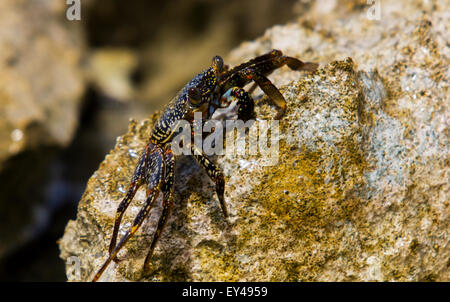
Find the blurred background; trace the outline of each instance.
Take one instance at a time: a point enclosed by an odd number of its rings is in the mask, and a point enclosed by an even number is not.
[[[1,0],[0,8],[0,281],[66,281],[65,264],[59,257],[57,241],[62,235],[67,221],[75,218],[77,204],[89,178],[115,143],[115,138],[126,132],[129,118],[143,119],[166,103],[192,76],[208,66],[212,57],[218,54],[224,56],[243,41],[255,39],[271,26],[292,21],[312,5],[312,1],[276,0],[187,0],[155,1],[81,0],[81,21],[69,21],[65,15],[69,5],[59,0]]]

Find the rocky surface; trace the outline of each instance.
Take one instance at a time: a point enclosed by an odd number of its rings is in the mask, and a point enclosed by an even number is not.
[[[52,154],[50,147],[65,147],[71,142],[78,124],[79,109],[84,89],[84,81],[80,68],[80,58],[85,44],[77,22],[71,23],[64,18],[66,6],[64,1],[21,1],[2,1],[0,5],[0,193],[0,208],[3,218],[0,224],[0,258],[8,251],[23,242],[38,230],[47,210],[37,205],[42,202],[43,181],[47,176],[49,161]]]
[[[3,1],[0,8],[1,18],[0,44],[2,48],[0,58],[0,116],[2,117],[0,127],[0,164],[7,158],[24,150],[30,146],[36,146],[53,144],[65,146],[70,142],[77,125],[79,106],[84,88],[82,77],[80,73],[79,64],[83,44],[80,29],[75,23],[71,26],[67,26],[68,21],[62,18],[65,8],[64,4],[45,4],[41,1],[30,3],[26,1]]]
[[[449,14],[441,1],[400,1],[392,2],[382,1],[380,20],[368,19],[367,6],[344,12],[317,5],[295,23],[270,28],[260,39],[242,44],[229,55],[227,61],[233,65],[274,48],[301,59],[321,63],[321,67],[315,74],[307,75],[282,68],[270,77],[288,100],[288,109],[280,125],[279,157],[276,165],[264,166],[262,156],[238,157],[229,154],[214,158],[226,176],[226,198],[230,215],[228,221],[222,217],[213,185],[189,157],[180,157],[177,161],[174,210],[153,257],[153,268],[144,274],[142,267],[161,208],[155,208],[136,236],[119,253],[120,262],[111,264],[102,277],[104,281],[434,281],[449,281],[449,202],[448,113]],[[116,208],[124,194],[139,154],[144,146],[156,116],[141,122],[131,121],[128,133],[118,138],[117,144],[90,179],[79,206],[76,220],[70,221],[60,242],[61,258],[78,257],[81,265],[81,280],[90,280],[105,259]],[[138,192],[123,221],[122,235],[144,202],[145,192],[143,188]],[[256,108],[259,119],[269,119],[276,113],[264,96]],[[78,280],[72,263],[66,266],[69,280]],[[261,97],[260,90],[255,90],[255,98]]]

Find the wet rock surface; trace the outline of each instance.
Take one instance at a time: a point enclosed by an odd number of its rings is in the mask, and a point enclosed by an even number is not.
[[[303,60],[322,63],[315,74],[302,74],[282,67],[270,77],[288,101],[287,113],[281,121],[278,160],[277,165],[265,166],[261,156],[237,157],[229,154],[213,158],[226,175],[225,199],[231,215],[227,221],[223,218],[213,186],[204,172],[188,157],[178,157],[175,190],[175,208],[153,256],[153,268],[144,274],[142,267],[161,209],[156,207],[138,232],[119,253],[120,262],[111,264],[102,277],[104,281],[423,281],[449,281],[448,261],[450,254],[448,243],[449,215],[448,168],[448,65],[449,61],[448,34],[448,13],[441,2],[399,1],[390,3],[384,2],[380,20],[369,20],[365,10],[356,10],[342,16],[333,16],[323,19],[319,10],[299,18],[298,22],[271,28],[259,39],[243,44],[229,54],[227,62],[234,65],[275,48]],[[118,138],[116,145],[90,179],[79,205],[76,220],[70,221],[60,242],[61,259],[77,256],[81,265],[81,280],[90,280],[106,258],[116,209],[124,194],[138,157],[144,147],[156,115],[148,120],[131,121],[128,133]],[[145,199],[145,189],[141,188],[124,217],[121,235],[126,231]],[[260,119],[269,119],[275,115],[275,108],[263,97],[257,102],[256,111]],[[78,280],[72,263],[66,266],[69,281]],[[261,98],[261,91],[255,90],[254,98]]]

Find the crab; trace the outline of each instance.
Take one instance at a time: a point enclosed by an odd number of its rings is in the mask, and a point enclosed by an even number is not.
[[[232,105],[236,108],[237,119],[247,120],[255,116],[254,109],[254,102],[250,91],[259,86],[264,93],[273,101],[278,108],[278,112],[274,119],[280,119],[286,111],[286,101],[280,92],[267,77],[273,71],[285,65],[294,70],[311,72],[317,69],[317,63],[303,62],[293,57],[285,56],[278,50],[273,50],[265,54],[256,57],[231,69],[226,65],[220,56],[215,56],[210,67],[198,74],[184,86],[168,104],[155,124],[148,142],[139,159],[125,196],[118,206],[109,247],[109,256],[95,275],[92,281],[97,281],[110,263],[115,260],[118,253],[127,242],[136,232],[149,214],[160,193],[162,193],[162,212],[148,252],[144,264],[144,270],[149,267],[154,249],[163,231],[174,203],[173,198],[173,189],[175,174],[175,156],[170,143],[178,131],[178,122],[184,120],[193,125],[194,113],[201,113],[202,119],[216,118],[219,111]],[[191,153],[195,160],[206,172],[214,183],[218,199],[225,219],[229,216],[224,198],[225,184],[224,175],[218,167],[200,150],[196,149],[195,144],[190,144]],[[146,199],[145,203],[136,216],[130,228],[117,243],[119,229],[123,215],[133,199],[138,189],[141,185],[146,185]],[[253,87],[247,92],[243,87],[254,81]]]

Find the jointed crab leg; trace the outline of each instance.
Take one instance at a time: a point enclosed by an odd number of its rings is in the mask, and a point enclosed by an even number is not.
[[[241,73],[249,80],[253,80],[276,105],[279,109],[279,111],[275,118],[275,119],[279,119],[284,113],[286,109],[286,100],[277,88],[273,85],[271,81],[263,75],[257,72],[252,69],[247,69]]]
[[[226,74],[221,77],[226,83],[231,78],[238,72],[248,68],[254,68],[258,66],[262,67],[270,73],[271,72],[281,66],[276,67],[272,65],[276,58],[282,57],[282,52],[278,50],[272,50],[272,51],[254,58],[246,62],[234,67],[230,71],[230,69],[226,70]]]
[[[144,264],[144,268],[148,267],[151,260],[154,249],[167,222],[171,210],[173,206],[173,197],[174,171],[175,162],[173,153],[169,148],[165,153],[164,159],[165,163],[165,169],[164,182],[162,186],[163,200],[162,204],[163,208],[162,213],[159,219],[157,227],[151,244],[150,249],[146,257]]]
[[[251,81],[254,81],[269,97],[280,109],[275,119],[279,119],[284,113],[286,109],[286,102],[283,96],[279,91],[266,76],[272,73],[274,70],[286,65],[292,70],[301,71],[313,71],[317,69],[318,65],[316,63],[304,62],[295,58],[287,56],[283,56],[281,51],[277,50],[273,50],[268,53],[255,58],[247,62],[237,66],[221,75],[221,85],[224,92],[233,87],[243,87]],[[252,86],[250,92],[257,86]]]
[[[222,210],[224,217],[227,218],[228,214],[224,198],[224,192],[225,182],[224,177],[222,171],[218,168],[216,166],[212,161],[208,159],[206,155],[193,145],[192,148],[192,155],[194,158],[202,167],[214,183],[215,183],[216,191]]]
[[[154,155],[150,158],[151,164],[145,172],[148,183],[148,187],[147,191],[148,195],[145,205],[139,212],[134,221],[129,231],[127,231],[118,244],[114,248],[107,259],[92,280],[94,282],[98,280],[108,265],[116,256],[120,250],[139,228],[144,220],[148,215],[152,207],[160,192],[162,180],[162,175],[164,175],[164,167],[163,154],[161,148],[155,147],[150,154]]]
[[[149,150],[154,144],[148,143],[145,150],[142,154],[137,166],[135,169],[129,188],[125,197],[121,202],[117,209],[116,214],[114,228],[111,239],[109,249],[109,254],[111,254],[113,250],[116,245],[117,240],[117,236],[122,218],[124,213],[128,207],[142,182],[144,177],[145,164],[148,160],[147,159],[150,154]]]
[[[294,57],[284,56],[280,50],[272,50],[271,52],[264,54],[249,61],[224,72],[220,78],[220,84],[223,92],[234,86],[243,87],[250,81],[241,73],[247,69],[252,69],[257,73],[266,76],[270,75],[275,70],[285,65],[287,65],[290,69],[298,71],[314,71],[318,68],[318,63],[304,62]]]

